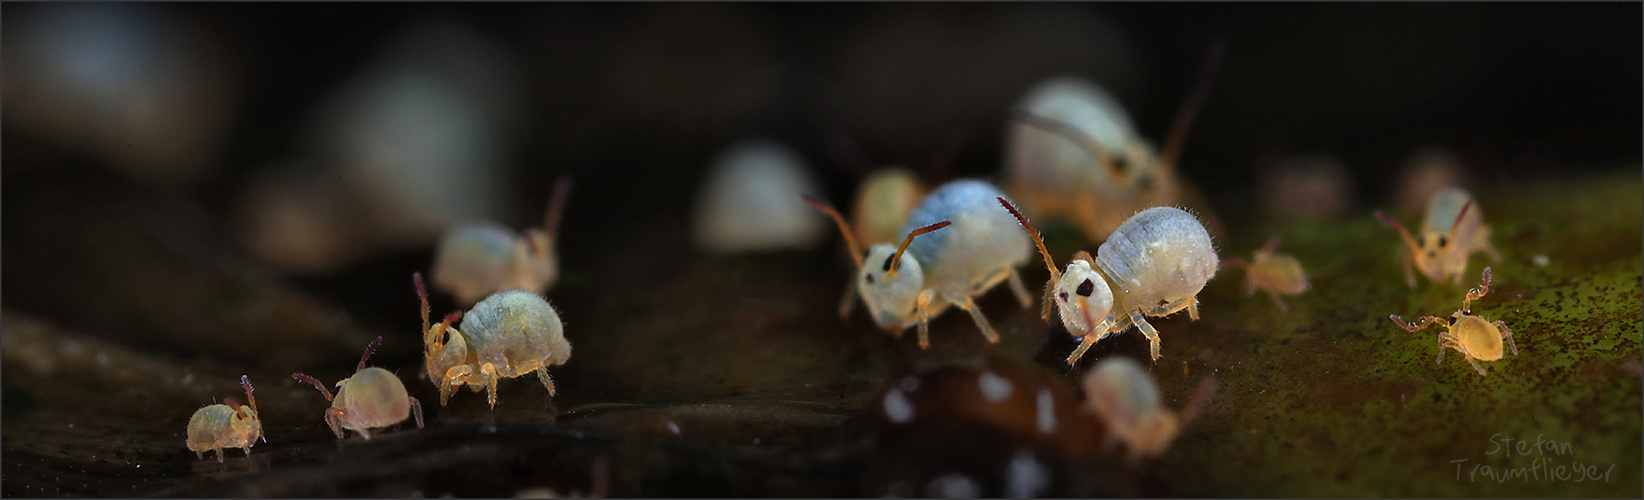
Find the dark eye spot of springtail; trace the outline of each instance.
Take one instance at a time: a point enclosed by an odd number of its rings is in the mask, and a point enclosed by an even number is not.
[[[1088,278],[1080,284],[1076,290],[1077,294],[1084,297],[1090,297],[1094,290],[1094,282]]]
[[[864,276],[864,278],[865,282],[870,285],[875,284],[875,279],[873,275],[872,274],[868,274]]]
[[[1447,237],[1445,236],[1439,236],[1438,241],[1438,245],[1441,249],[1447,245]]]
[[[1060,292],[1059,295],[1060,299],[1065,302],[1068,300],[1068,293],[1066,292]]]
[[[892,264],[892,258],[896,256],[893,255],[888,257],[887,257],[882,266],[882,270],[887,272],[891,270]]]
[[[1453,326],[1457,320],[1457,318],[1453,316],[1449,318],[1448,317],[1449,323],[1449,324]]]

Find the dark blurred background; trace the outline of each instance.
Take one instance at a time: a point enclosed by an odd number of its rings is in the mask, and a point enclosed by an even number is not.
[[[827,164],[817,145],[825,133],[841,129],[860,138],[878,156],[918,161],[952,129],[975,129],[975,141],[957,169],[978,176],[997,172],[1004,110],[1038,79],[1065,72],[1097,77],[1122,99],[1145,135],[1158,138],[1195,82],[1211,39],[1224,37],[1229,48],[1214,90],[1189,143],[1185,168],[1197,178],[1233,180],[1264,147],[1338,151],[1360,172],[1375,171],[1418,143],[1438,142],[1497,159],[1486,170],[1509,168],[1525,155],[1591,160],[1632,159],[1640,154],[1640,25],[1638,4],[1179,4],[820,4],[618,5],[166,5],[165,9],[208,26],[245,71],[243,105],[230,125],[223,163],[229,171],[273,157],[291,145],[298,113],[373,57],[385,40],[408,23],[431,17],[461,21],[512,48],[529,80],[530,133],[522,148],[522,170],[579,171],[626,164],[621,157],[686,144],[709,151],[745,133],[773,135]],[[716,97],[723,102],[656,104],[657,86],[717,92],[751,77],[763,80],[747,97]],[[703,162],[682,156],[676,169],[704,168]]]
[[[1180,169],[1232,224],[1249,212],[1259,167],[1292,154],[1318,151],[1338,157],[1351,174],[1354,206],[1374,205],[1393,191],[1394,171],[1418,147],[1435,144],[1454,150],[1477,183],[1534,178],[1640,158],[1640,7],[1638,3],[1264,4],[1109,3],[1105,4],[185,4],[97,6],[111,33],[142,41],[141,30],[192,56],[195,85],[180,102],[215,102],[212,108],[168,121],[126,123],[152,134],[119,143],[180,142],[166,131],[193,130],[185,168],[120,169],[125,158],[90,147],[99,132],[59,133],[46,126],[26,106],[41,99],[14,82],[49,66],[21,56],[37,46],[28,33],[64,7],[39,4],[6,5],[6,197],[30,184],[13,182],[19,173],[101,172],[192,201],[252,255],[291,255],[286,248],[256,249],[259,220],[243,216],[259,181],[292,171],[327,172],[326,156],[304,154],[327,119],[322,102],[361,100],[341,91],[384,59],[411,57],[401,40],[432,30],[462,31],[490,47],[485,74],[447,62],[456,74],[517,76],[517,92],[479,90],[496,96],[490,120],[509,123],[491,144],[504,154],[472,169],[501,179],[485,188],[458,189],[464,166],[430,178],[434,190],[451,186],[451,198],[432,205],[456,211],[465,200],[497,200],[477,213],[519,228],[537,221],[554,177],[569,172],[577,181],[565,231],[595,245],[563,250],[571,260],[601,260],[600,247],[644,234],[670,241],[685,236],[691,197],[715,154],[744,136],[770,137],[800,152],[834,200],[847,200],[857,178],[828,151],[830,137],[849,136],[876,162],[924,166],[950,138],[963,137],[949,176],[999,177],[1006,112],[1034,83],[1069,73],[1098,81],[1124,103],[1144,136],[1159,141],[1190,90],[1204,77],[1206,54],[1218,38],[1227,44],[1212,92],[1189,136]],[[311,290],[349,305],[404,288],[396,281],[362,294],[336,286],[425,266],[434,233],[424,229],[378,238],[389,243],[341,239],[331,247],[364,249],[297,273]],[[362,195],[322,175],[302,186],[339,194],[306,204],[320,215]],[[126,47],[125,65],[144,52]]]
[[[1199,75],[1212,39],[1224,37],[1229,45],[1215,88],[1187,145],[1183,168],[1203,184],[1237,188],[1259,153],[1273,148],[1335,151],[1367,182],[1418,144],[1441,142],[1477,158],[1474,169],[1485,175],[1519,175],[1534,158],[1611,161],[1640,155],[1640,7],[1635,3],[1269,4],[1110,4],[644,4],[458,5],[436,4],[165,4],[152,8],[197,26],[238,72],[241,89],[225,127],[218,166],[191,192],[213,206],[225,205],[245,171],[293,149],[306,110],[376,57],[391,37],[418,20],[443,19],[466,25],[503,44],[527,77],[528,132],[517,146],[519,176],[545,186],[556,172],[620,176],[640,170],[699,171],[714,150],[745,134],[770,135],[806,153],[823,172],[831,169],[820,145],[829,132],[843,131],[855,136],[876,159],[921,162],[953,130],[975,131],[955,169],[966,176],[997,173],[1004,112],[1032,83],[1062,72],[1094,77],[1121,98],[1145,135],[1158,138]],[[42,5],[9,5],[8,28]],[[28,131],[9,126],[8,144],[30,141]]]
[[[40,4],[6,5],[5,196],[31,186],[16,175],[107,175],[198,204],[218,231],[255,256],[292,254],[286,248],[257,249],[261,220],[244,216],[260,181],[293,171],[331,172],[310,137],[330,120],[321,103],[363,100],[343,90],[382,60],[417,58],[414,43],[395,42],[429,31],[461,31],[491,51],[481,58],[457,52],[450,74],[517,76],[516,94],[490,81],[468,82],[497,109],[484,118],[507,123],[488,146],[503,152],[471,167],[500,181],[459,189],[465,166],[430,177],[432,189],[452,191],[430,210],[458,211],[466,201],[497,200],[473,212],[519,228],[537,221],[554,177],[570,172],[578,182],[565,231],[595,245],[564,249],[569,260],[601,260],[602,247],[639,236],[684,239],[690,200],[715,154],[744,136],[769,137],[800,151],[834,200],[847,199],[857,177],[828,151],[830,137],[850,136],[873,161],[922,166],[953,137],[965,137],[948,175],[999,178],[1006,111],[1034,84],[1054,75],[1076,74],[1098,81],[1122,101],[1143,135],[1159,141],[1190,90],[1204,78],[1206,54],[1217,39],[1227,43],[1212,92],[1187,140],[1180,169],[1232,224],[1246,215],[1262,165],[1296,153],[1321,152],[1338,157],[1351,174],[1354,206],[1376,205],[1394,189],[1393,171],[1419,147],[1436,144],[1457,152],[1475,183],[1529,179],[1640,158],[1640,7],[1638,3],[1252,4],[253,4],[76,5],[106,25],[82,22],[119,40],[163,40],[155,48],[105,48],[106,56],[130,66],[163,65],[165,49],[189,54],[182,101],[204,111],[174,115],[127,113],[121,125],[147,134],[101,139],[112,126],[76,132],[74,117],[18,80],[74,65],[40,52],[39,34],[71,8]],[[404,287],[395,281],[357,294],[360,278],[399,275],[428,263],[432,231],[412,229],[371,241],[341,239],[315,252],[343,255],[295,273],[309,289],[350,307]],[[364,195],[327,173],[291,185],[334,194],[298,204],[322,215]],[[118,146],[151,142],[189,150],[152,156],[138,169]],[[366,218],[339,232],[373,233]],[[483,59],[489,73],[466,71],[467,59]],[[410,211],[388,204],[391,217]]]

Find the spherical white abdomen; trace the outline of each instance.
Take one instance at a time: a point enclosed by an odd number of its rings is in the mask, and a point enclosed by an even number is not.
[[[1196,295],[1216,272],[1219,262],[1207,231],[1196,217],[1178,208],[1165,206],[1149,208],[1129,218],[1098,249],[1096,264],[1116,287],[1115,294],[1121,296],[1124,310],[1178,300]]]
[[[981,180],[963,179],[944,184],[928,195],[910,215],[898,233],[898,241],[915,230],[945,220],[951,222],[951,226],[916,237],[907,251],[921,263],[926,279],[926,287],[952,292],[968,291],[971,286],[1003,269],[1012,268],[1032,258],[1033,246],[1025,231],[1009,212],[1000,208],[996,199],[1005,195],[997,188]]]
[[[471,348],[483,362],[496,363],[500,368],[528,359],[543,359],[546,365],[562,364],[570,357],[570,345],[563,335],[563,326],[558,315],[545,299],[531,292],[519,290],[508,290],[491,295],[474,306],[462,319],[459,329],[466,337]]]

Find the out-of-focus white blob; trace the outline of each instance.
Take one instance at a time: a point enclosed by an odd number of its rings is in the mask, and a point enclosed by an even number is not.
[[[166,187],[183,187],[216,160],[217,146],[233,104],[236,78],[220,51],[224,44],[210,38],[209,32],[170,15],[157,6],[132,3],[54,3],[8,7],[0,59],[0,98],[5,101],[4,125],[9,131],[35,137],[64,150],[85,154],[133,177]]]
[[[980,494],[980,487],[976,481],[960,473],[954,472],[937,477],[928,484],[926,490],[926,495],[935,498],[978,498]]]
[[[1322,153],[1294,155],[1262,168],[1258,176],[1258,202],[1267,215],[1277,219],[1319,223],[1340,219],[1353,204],[1353,182],[1348,169],[1333,156]]]
[[[811,247],[821,240],[827,229],[825,217],[804,204],[801,194],[817,195],[822,191],[802,160],[794,151],[776,143],[758,138],[735,143],[716,159],[696,202],[693,227],[696,245],[704,251],[720,254],[734,254]]]
[[[1213,376],[1202,379],[1179,414],[1164,407],[1158,384],[1141,364],[1132,359],[1124,357],[1109,357],[1100,361],[1084,375],[1082,383],[1087,399],[1087,404],[1105,423],[1112,438],[1124,444],[1133,463],[1145,458],[1155,459],[1164,454],[1180,432],[1182,425],[1192,420],[1208,402],[1218,384]]]
[[[1436,193],[1448,188],[1468,188],[1469,182],[1460,157],[1452,151],[1437,145],[1428,145],[1412,153],[1402,166],[1396,181],[1394,200],[1396,209],[1405,216],[1423,213],[1429,202]]]
[[[1005,474],[1005,487],[1004,496],[1011,498],[1036,498],[1041,496],[1051,485],[1052,474],[1045,465],[1036,460],[1033,452],[1026,448],[1017,451],[1012,457]]]
[[[364,222],[383,243],[415,245],[432,241],[447,225],[462,220],[498,218],[513,197],[505,181],[510,143],[517,131],[523,93],[520,69],[503,47],[462,26],[437,21],[413,27],[391,46],[384,60],[331,94],[316,113],[309,144],[321,165],[335,169],[365,203]]]
[[[242,207],[244,241],[251,251],[285,271],[304,274],[331,273],[356,258],[386,249],[431,245],[447,226],[463,220],[502,220],[516,194],[506,181],[511,149],[523,119],[523,77],[518,62],[503,46],[464,26],[437,19],[412,26],[387,46],[379,61],[331,92],[318,106],[305,127],[303,149],[295,153],[314,169],[255,180]],[[302,233],[288,230],[302,217],[309,217],[308,226],[332,229]],[[334,210],[292,208],[296,201],[308,206],[328,206]],[[294,241],[328,233],[331,241]],[[298,248],[308,250],[300,258],[284,254]],[[283,177],[282,185],[260,185]],[[298,193],[291,186],[302,186],[312,192]]]

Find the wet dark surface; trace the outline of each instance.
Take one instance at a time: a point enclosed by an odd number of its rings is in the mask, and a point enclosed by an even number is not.
[[[1644,385],[1640,367],[1644,293],[1644,184],[1639,165],[1636,24],[1616,37],[1632,43],[1628,124],[1562,128],[1553,104],[1530,106],[1537,127],[1481,111],[1445,122],[1444,105],[1407,98],[1411,118],[1343,106],[1342,125],[1317,129],[1280,120],[1293,103],[1264,118],[1240,119],[1287,88],[1257,88],[1258,72],[1276,79],[1269,43],[1246,42],[1244,70],[1234,57],[1184,156],[1183,175],[1197,182],[1228,228],[1215,242],[1221,257],[1246,256],[1275,233],[1307,269],[1314,286],[1281,315],[1266,296],[1243,297],[1240,271],[1223,271],[1199,294],[1201,319],[1158,319],[1165,356],[1151,366],[1168,408],[1180,409],[1203,377],[1215,376],[1218,392],[1161,458],[1133,465],[1104,445],[1096,420],[1063,419],[1056,438],[1034,437],[1018,412],[987,413],[954,401],[919,401],[910,425],[887,425],[881,396],[911,375],[989,370],[1037,384],[1062,384],[1057,401],[1079,402],[1078,377],[1100,358],[1147,358],[1147,341],[1134,331],[1103,340],[1072,369],[1061,362],[1076,342],[998,289],[977,301],[1003,339],[990,345],[965,315],[950,311],[933,321],[929,351],[876,329],[860,309],[842,322],[834,309],[851,267],[834,238],[814,249],[739,257],[709,257],[689,247],[689,203],[704,162],[742,126],[633,125],[634,115],[576,121],[580,108],[542,119],[519,178],[545,187],[561,171],[578,176],[560,243],[563,277],[546,296],[561,313],[575,355],[551,370],[559,392],[553,397],[532,377],[503,381],[495,409],[466,389],[441,408],[434,386],[420,376],[419,317],[410,273],[427,270],[432,249],[382,253],[323,277],[287,277],[243,256],[222,213],[244,168],[231,166],[193,190],[170,191],[127,179],[71,152],[40,147],[8,128],[4,162],[0,358],[0,494],[7,496],[514,496],[546,493],[585,496],[916,496],[969,491],[987,497],[1008,494],[1018,456],[1039,464],[1045,496],[1637,496],[1644,487]],[[1386,317],[1452,313],[1488,260],[1475,255],[1461,285],[1402,282],[1397,235],[1369,216],[1390,191],[1391,168],[1409,145],[1438,137],[1461,137],[1501,262],[1490,263],[1496,283],[1473,312],[1511,325],[1521,354],[1486,364],[1482,378],[1453,350],[1437,365],[1434,331],[1404,332]],[[1252,151],[1275,143],[1342,149],[1365,196],[1343,220],[1322,224],[1270,222],[1249,216]],[[396,371],[428,414],[426,429],[407,421],[370,439],[336,439],[322,421],[326,400],[289,376],[297,370],[331,382],[351,374],[361,349],[379,334],[385,340],[370,364]],[[239,375],[252,381],[268,441],[218,463],[184,448],[185,427],[194,409],[242,394]],[[865,111],[839,120],[888,152],[919,159],[951,130],[912,118],[884,123]],[[508,39],[559,65],[581,60],[543,47],[580,33],[567,18],[614,24],[659,14],[638,6],[610,9],[563,6],[535,19],[566,30]],[[1524,23],[1538,12],[1442,7],[1426,13],[1490,34]],[[986,128],[955,169],[958,176],[996,176],[1000,134]],[[1179,17],[1188,29],[1215,26],[1203,11],[1180,17],[1133,6],[1117,12],[1137,33]],[[831,122],[767,118],[808,153],[818,149]],[[978,127],[997,127],[1013,91],[953,113]],[[297,123],[261,102],[231,140]],[[1597,477],[1496,480],[1512,470],[1594,465]],[[1071,227],[1048,224],[1047,242],[1058,259],[1090,246]],[[1273,13],[1269,26],[1347,21],[1333,9]],[[1162,130],[1176,92],[1136,113],[1144,131]],[[1519,83],[1464,102],[1505,108],[1528,84]],[[276,145],[231,147],[228,164],[266,159]],[[1196,62],[1203,36],[1152,51]],[[824,170],[837,204],[852,187],[844,172]],[[1194,63],[1146,77],[1190,85]],[[932,489],[933,480],[956,472],[978,489]],[[1484,55],[1471,79],[1513,73]],[[831,48],[794,43],[787,49],[808,62]],[[841,24],[866,13],[809,7]],[[775,8],[748,12],[752,19],[787,19],[798,14]],[[1393,132],[1403,121],[1442,124],[1419,132]],[[457,309],[448,296],[434,294],[435,316]],[[1047,278],[1045,269],[1023,267],[1030,288]],[[195,15],[242,19],[233,9],[203,9]],[[590,127],[581,135],[553,135],[569,122]],[[483,25],[508,16],[483,9],[472,15]],[[942,10],[961,21],[996,11]],[[1496,38],[1481,36],[1479,54],[1497,54]],[[529,205],[546,199],[546,190],[520,189]],[[569,79],[542,87],[592,88],[593,83]],[[1320,28],[1296,29],[1294,37],[1323,36]],[[320,90],[290,90],[290,102]],[[1518,440],[1547,445],[1524,453]]]

